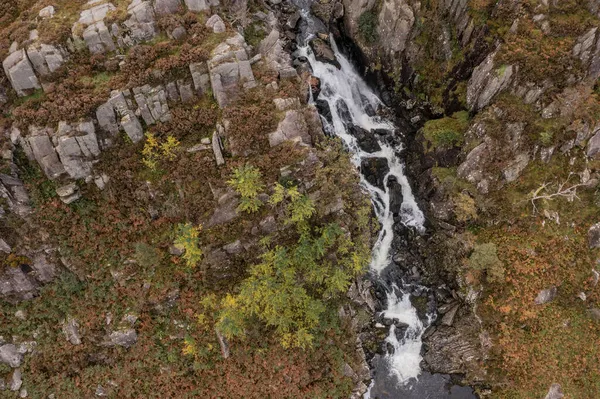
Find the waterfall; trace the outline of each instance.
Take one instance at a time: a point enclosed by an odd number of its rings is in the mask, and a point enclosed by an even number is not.
[[[373,111],[381,106],[381,101],[357,72],[349,61],[337,48],[335,41],[331,37],[330,44],[339,64],[340,68],[328,63],[318,61],[308,45],[298,48],[299,55],[306,57],[312,68],[313,75],[320,79],[321,89],[319,96],[312,101],[326,101],[331,112],[331,118],[322,118],[327,132],[341,138],[352,155],[352,161],[358,169],[369,158],[385,159],[389,171],[385,176],[381,185],[372,184],[361,172],[361,184],[370,195],[376,215],[382,226],[373,250],[370,268],[376,279],[391,262],[391,249],[394,236],[394,213],[404,225],[423,231],[425,219],[417,204],[397,153],[402,148],[395,148],[378,137],[376,131],[392,131],[396,129],[390,121],[375,115]],[[393,320],[386,341],[392,349],[384,356],[390,371],[396,377],[399,384],[405,384],[420,375],[421,350],[422,344],[421,337],[425,328],[410,300],[410,295],[401,287],[394,285],[388,289],[386,309],[383,313],[384,318]],[[352,133],[356,126],[377,140],[376,151],[368,152],[361,148],[359,141]],[[399,209],[392,209],[392,186],[400,184],[402,201]],[[396,330],[399,323],[407,326],[403,335],[399,338]]]

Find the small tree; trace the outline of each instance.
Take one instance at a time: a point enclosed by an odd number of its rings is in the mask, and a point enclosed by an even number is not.
[[[172,162],[176,157],[175,150],[180,144],[176,138],[172,136],[168,136],[166,140],[162,142],[151,133],[145,133],[146,139],[142,153],[143,157],[142,161],[147,167],[153,171],[157,169],[159,161],[163,158]]]
[[[177,247],[184,250],[183,257],[188,267],[193,268],[199,263],[202,257],[203,253],[199,246],[199,235],[201,228],[200,226],[194,227],[190,222],[179,226],[176,234],[175,245]]]
[[[250,165],[245,165],[239,167],[234,170],[232,178],[227,182],[235,191],[239,193],[241,197],[240,204],[238,208],[238,211],[252,213],[258,211],[262,203],[257,197],[258,195],[264,188],[262,181],[262,175],[259,169]]]

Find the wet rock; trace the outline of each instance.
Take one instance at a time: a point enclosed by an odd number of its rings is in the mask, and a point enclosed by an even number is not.
[[[401,214],[401,209],[403,201],[402,187],[395,176],[389,176],[387,184],[388,192],[390,199],[389,205],[390,211],[395,215]]]
[[[365,177],[365,179],[372,185],[384,189],[384,179],[389,171],[389,166],[386,158],[366,158],[361,161],[361,172]]]
[[[535,304],[538,305],[544,304],[550,302],[555,299],[557,292],[558,292],[557,287],[550,287],[552,288],[545,289],[539,292],[537,296],[534,301]]]
[[[381,148],[375,136],[372,132],[367,131],[356,125],[352,125],[348,127],[349,133],[356,138],[358,143],[362,150],[371,153],[377,152],[381,150]]]
[[[328,63],[335,66],[339,69],[340,65],[335,56],[334,52],[327,43],[323,40],[317,38],[313,40],[309,43],[312,50],[313,50],[316,60],[321,62]]]
[[[546,396],[545,395],[545,399],[562,399],[564,396],[560,385],[556,383],[553,383],[550,388]]]
[[[0,362],[14,368],[16,368],[20,366],[23,360],[23,354],[19,352],[17,346],[13,344],[5,344],[0,347]]]
[[[66,339],[73,345],[79,345],[82,343],[79,331],[79,323],[73,317],[68,317],[63,323],[62,330],[65,335]]]
[[[34,90],[40,89],[41,86],[30,62],[23,48],[10,54],[3,62],[4,71],[10,82],[13,88],[17,93],[18,96],[25,96]]]
[[[588,230],[588,243],[590,248],[600,248],[600,223],[598,223],[594,225]]]
[[[333,120],[330,107],[328,102],[326,100],[318,99],[315,101],[315,105],[318,111],[319,115],[323,117],[327,122],[331,124]]]

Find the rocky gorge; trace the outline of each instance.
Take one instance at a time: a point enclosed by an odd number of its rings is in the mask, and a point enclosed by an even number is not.
[[[0,392],[11,397],[214,397],[474,397],[596,397],[597,343],[598,153],[598,6],[595,2],[379,1],[214,2],[169,0],[64,2],[22,1],[3,6],[2,138],[0,269]],[[281,249],[327,267],[318,278],[298,265],[282,265],[271,258]],[[341,71],[355,85],[347,91],[327,80]],[[307,258],[304,239],[326,247]],[[270,271],[293,266],[295,290],[288,286],[288,274]],[[274,285],[279,287],[268,295],[248,288]],[[328,238],[339,227],[349,241]],[[283,302],[264,301],[278,293],[289,295]],[[355,270],[346,259],[348,252],[359,266]],[[372,211],[366,194],[376,193]],[[366,271],[379,263],[386,265],[375,273]],[[378,252],[387,238],[390,252]],[[563,362],[578,366],[564,372]],[[341,137],[345,147],[327,136]],[[285,302],[297,309],[289,315]]]

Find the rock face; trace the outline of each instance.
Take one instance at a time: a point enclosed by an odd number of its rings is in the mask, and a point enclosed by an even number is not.
[[[280,38],[280,32],[275,28],[273,28],[267,37],[260,42],[258,50],[262,57],[270,68],[278,72],[281,79],[289,78],[293,78],[297,76],[297,71],[292,66],[292,61],[288,52],[284,50],[285,45],[285,41]]]
[[[90,51],[94,54],[117,50],[111,34],[104,22],[104,20],[109,12],[117,9],[112,3],[103,3],[81,11],[79,20],[73,27],[74,37],[76,32],[83,29],[82,38]]]
[[[60,122],[57,133],[56,144],[56,151],[63,166],[67,174],[74,179],[82,179],[92,174],[92,160],[100,154],[100,150],[96,136],[93,122],[92,121],[82,122],[76,126],[72,126],[65,122]]]
[[[404,0],[384,0],[379,13],[378,20],[377,31],[381,42],[386,44],[385,49],[393,54],[399,53],[405,50],[409,36],[415,20],[415,15],[411,6]]]
[[[299,111],[293,110],[286,111],[285,117],[279,124],[277,130],[268,136],[270,146],[273,147],[278,145],[286,141],[298,139],[304,143],[309,145],[313,143],[309,133],[307,124],[303,114]]]
[[[511,82],[513,75],[513,66],[510,65],[497,68],[494,63],[494,59],[496,51],[487,57],[482,63],[475,68],[467,86],[467,102],[470,108],[474,111],[480,110],[489,104],[493,97],[508,86]]]
[[[50,283],[58,273],[58,268],[49,258],[45,252],[40,252],[31,256],[32,264],[23,264],[17,267],[9,267],[4,269],[0,274],[0,298],[13,303],[34,298],[37,294],[39,289],[43,284]]]
[[[596,80],[600,75],[600,35],[596,26],[579,37],[573,48],[572,55],[577,58],[580,59],[583,65],[586,69],[589,77]]]
[[[207,63],[210,81],[214,97],[221,108],[227,106],[238,94],[241,88],[246,89],[256,87],[256,83],[248,56],[245,48],[246,44],[242,36],[237,34],[216,47],[211,54],[211,58]],[[193,73],[195,72],[194,84],[198,90],[203,88],[205,79],[198,66],[195,64]]]
[[[156,33],[155,23],[154,10],[150,1],[137,0],[133,0],[126,10],[130,16],[124,23],[125,26],[130,33],[121,38],[122,42],[119,44],[122,46],[132,46],[133,44],[149,40],[155,37]]]
[[[30,93],[30,92],[41,88],[41,86],[30,62],[23,48],[10,54],[3,62],[4,72],[10,81],[13,88],[17,93],[18,96],[24,96]]]

